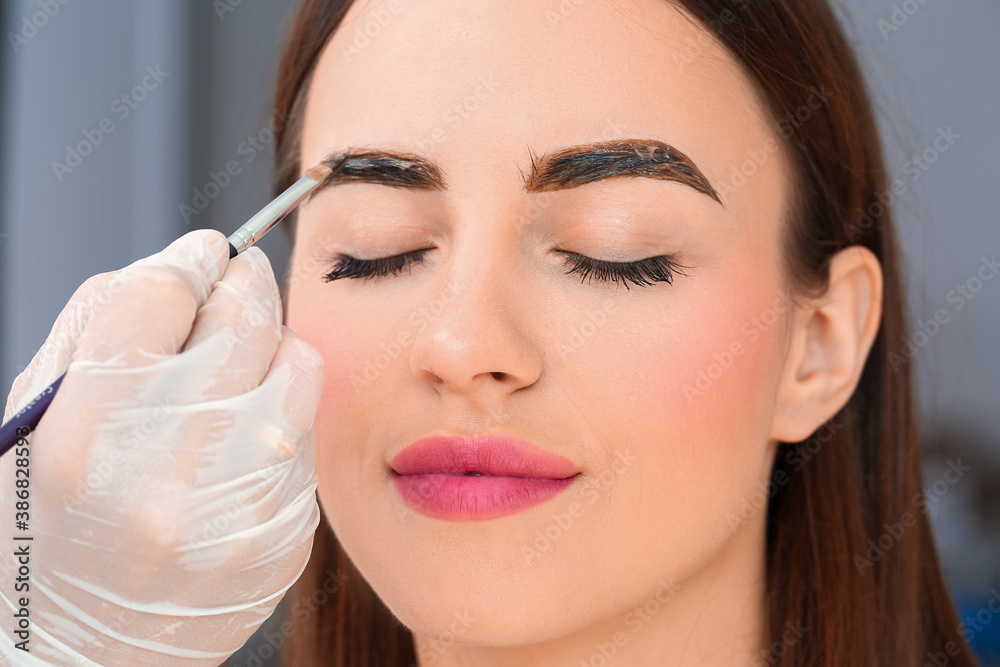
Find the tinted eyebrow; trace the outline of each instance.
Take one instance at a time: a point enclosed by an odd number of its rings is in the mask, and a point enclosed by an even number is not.
[[[617,177],[646,177],[671,181],[687,185],[721,203],[719,195],[691,159],[678,150],[659,140],[647,139],[625,139],[597,142],[562,148],[538,158],[532,153],[530,173],[522,175],[528,192],[542,192],[574,187],[599,180]]]
[[[568,189],[603,179],[618,177],[645,177],[672,181],[687,185],[721,203],[719,195],[694,163],[683,153],[661,141],[650,139],[621,139],[565,147],[538,158],[529,148],[531,167],[528,173],[521,172],[525,189],[531,193]],[[447,186],[441,168],[432,161],[415,154],[383,150],[349,150],[329,155],[322,161],[333,169],[321,186],[312,192],[313,196],[330,185],[346,183],[369,183],[423,190],[445,190]]]
[[[423,190],[441,190],[447,188],[439,166],[419,155],[381,150],[355,150],[350,148],[343,152],[329,155],[322,161],[333,169],[331,173],[313,193],[317,193],[330,185],[345,183],[369,183]]]

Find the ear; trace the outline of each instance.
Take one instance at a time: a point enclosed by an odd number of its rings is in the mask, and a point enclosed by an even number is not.
[[[829,286],[825,294],[794,309],[788,352],[779,385],[770,439],[783,442],[799,442],[806,439],[820,426],[835,415],[846,403],[855,390],[879,327],[882,311],[883,274],[878,259],[867,247],[854,245],[840,251],[831,260]]]

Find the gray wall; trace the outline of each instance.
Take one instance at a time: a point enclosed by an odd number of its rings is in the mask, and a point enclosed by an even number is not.
[[[9,35],[3,43],[2,210],[0,233],[2,331],[0,335],[0,379],[6,388],[33,357],[63,305],[87,276],[120,267],[159,250],[186,231],[207,226],[231,233],[269,199],[270,143],[251,161],[240,145],[269,125],[269,100],[289,2],[242,2],[220,17],[210,2],[181,2],[174,0],[73,0],[64,5],[25,41],[13,46]],[[241,171],[201,212],[185,219],[180,204],[193,205],[195,188],[203,192],[213,173],[224,169],[229,160],[239,160]],[[3,3],[4,35],[22,33],[25,21],[41,11],[36,0]],[[97,145],[68,173],[52,163],[76,164],[66,151],[80,142]],[[284,252],[281,234],[273,234],[260,245],[277,259]],[[137,87],[136,99],[120,99]],[[155,79],[146,68],[161,73]]]
[[[7,388],[30,360],[73,290],[91,274],[115,269],[154,252],[191,228],[212,227],[229,233],[268,200],[270,144],[250,162],[247,141],[269,125],[268,104],[289,1],[242,1],[220,16],[211,2],[168,0],[71,0],[16,46],[10,40],[41,10],[37,0],[4,1],[0,94],[0,276],[0,386]],[[1000,279],[975,284],[982,259],[1000,254],[1000,209],[997,158],[1000,153],[1000,3],[987,0],[843,0],[844,14],[875,96],[889,167],[905,188],[896,205],[897,222],[908,263],[913,341],[921,344],[911,362],[916,367],[928,450],[925,474],[929,489],[949,460],[961,457],[973,470],[933,506],[932,515],[953,590],[963,610],[974,614],[1000,582],[999,517],[1000,487]],[[232,159],[242,170],[198,216],[185,221],[180,208]],[[56,175],[52,162],[66,162],[66,147],[96,136],[103,118],[114,126],[71,172]],[[148,67],[166,73],[124,117],[123,103],[114,101],[143,82]],[[287,252],[282,234],[274,233],[262,243],[280,276]],[[932,148],[939,132],[951,129],[954,139],[945,152]],[[929,336],[926,322],[943,309],[948,320]],[[951,291],[964,284],[980,288],[970,300]],[[913,156],[925,153],[933,163],[914,172]],[[994,647],[1000,631],[999,618],[993,625]]]
[[[936,310],[945,309],[950,318],[915,355],[926,418],[962,425],[990,442],[1000,456],[1000,337],[1000,280],[990,280],[970,299],[948,292],[974,278],[983,259],[1000,253],[1000,189],[996,183],[1000,150],[1000,42],[995,38],[1000,26],[1000,4],[988,0],[883,2],[848,0],[858,50],[877,100],[888,166],[907,188],[896,205],[897,224],[910,267],[912,336],[921,343],[919,320],[933,319]],[[938,152],[933,144],[941,129],[957,136],[945,152]],[[896,13],[893,24],[893,5],[919,7],[912,15]],[[913,158],[926,152],[932,162],[922,169]]]

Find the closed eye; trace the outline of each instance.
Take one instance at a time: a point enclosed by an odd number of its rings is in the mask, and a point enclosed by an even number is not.
[[[684,266],[667,256],[656,256],[631,262],[616,262],[596,259],[568,251],[557,250],[567,256],[564,266],[569,266],[568,274],[577,273],[581,274],[581,284],[590,275],[602,282],[622,283],[629,290],[629,283],[639,286],[650,286],[660,281],[671,285],[676,274],[691,277],[680,269],[693,268]]]
[[[343,278],[352,279],[367,279],[383,277],[389,275],[393,276],[398,275],[413,263],[422,259],[423,255],[433,248],[425,248],[385,258],[378,258],[370,260],[360,259],[347,255],[340,255],[333,260],[332,270],[323,276],[324,281],[329,282]]]
[[[675,275],[689,276],[680,269],[692,268],[680,264],[669,256],[656,256],[632,262],[615,262],[596,259],[565,250],[556,250],[566,255],[564,265],[569,267],[565,274],[580,273],[582,282],[591,277],[605,283],[622,283],[629,290],[629,283],[638,286],[650,286],[661,281],[671,285]],[[323,276],[324,281],[329,282],[340,279],[361,279],[366,280],[399,275],[413,264],[422,260],[424,255],[434,248],[424,248],[393,256],[368,260],[360,259],[347,255],[340,255],[333,260],[331,270]]]

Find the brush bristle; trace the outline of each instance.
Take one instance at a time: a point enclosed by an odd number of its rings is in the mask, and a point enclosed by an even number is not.
[[[332,167],[325,161],[308,170],[305,175],[314,180],[319,181],[325,180],[332,172]]]

